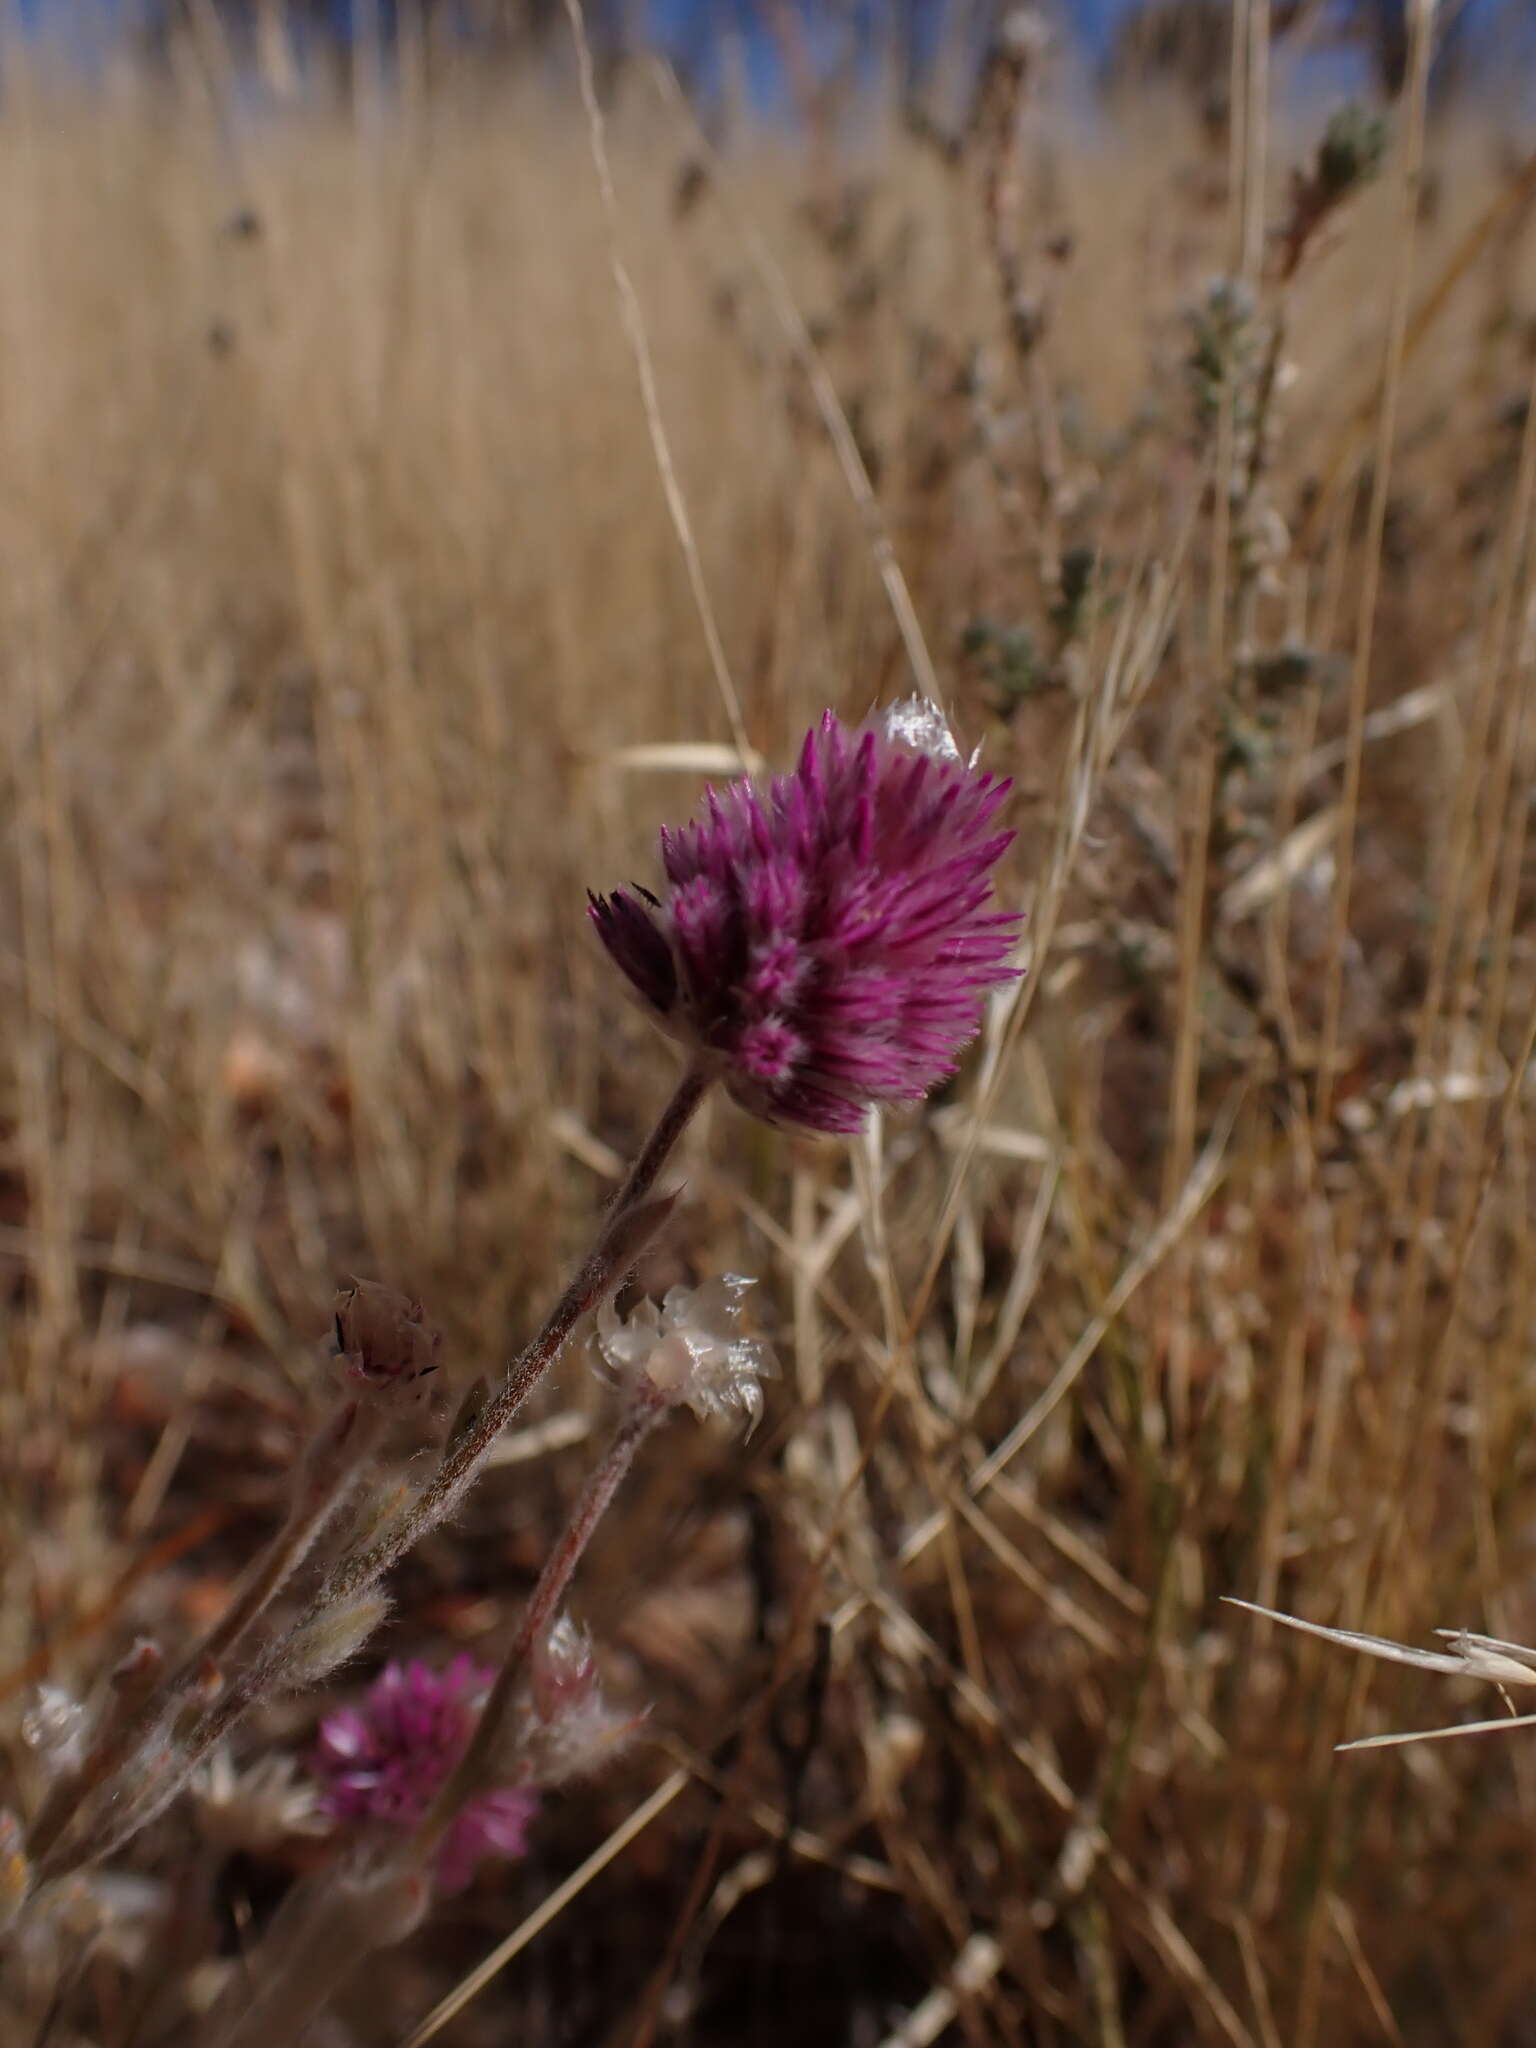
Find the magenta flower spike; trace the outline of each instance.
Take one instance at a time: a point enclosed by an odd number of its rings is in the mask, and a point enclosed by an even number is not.
[[[828,712],[804,742],[797,769],[764,785],[745,779],[707,793],[703,815],[660,834],[666,898],[633,888],[591,899],[590,914],[600,938],[649,1011],[669,1034],[715,1060],[731,1095],[753,1115],[822,1132],[856,1133],[875,1103],[919,1100],[954,1071],[959,1051],[978,1031],[985,994],[1013,976],[1006,959],[1021,921],[993,908],[992,870],[1014,835],[993,826],[1011,785],[963,761],[936,708],[916,700],[855,731]]]
[[[324,1719],[310,1767],[321,1787],[321,1808],[340,1823],[373,1822],[407,1831],[417,1823],[464,1752],[495,1674],[460,1654],[439,1673],[424,1662],[388,1665],[372,1686],[361,1708],[341,1708]],[[484,1859],[513,1859],[525,1853],[528,1826],[538,1806],[538,1795],[529,1787],[507,1786],[472,1797],[453,1822],[439,1849],[435,1875],[442,1892],[462,1890]]]

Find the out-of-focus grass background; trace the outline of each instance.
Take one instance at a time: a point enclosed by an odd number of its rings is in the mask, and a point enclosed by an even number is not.
[[[253,38],[202,7],[92,71],[34,38],[7,41],[0,121],[0,615],[5,833],[0,858],[0,1703],[9,1744],[34,1680],[86,1685],[140,1628],[188,1641],[279,1512],[298,1432],[321,1398],[330,1294],[352,1272],[406,1286],[445,1330],[448,1379],[493,1370],[535,1318],[670,1081],[672,1055],[629,1010],[584,930],[583,888],[653,875],[652,833],[729,765],[733,705],[753,749],[777,761],[825,704],[857,719],[931,663],[961,735],[1016,778],[1006,898],[1031,912],[1028,978],[951,1091],[853,1150],[784,1140],[721,1107],[688,1143],[684,1205],[646,1281],[752,1271],[785,1370],[747,1447],[678,1426],[656,1442],[583,1573],[578,1601],[618,1695],[654,1705],[643,1740],[611,1776],[549,1802],[528,1857],[371,1965],[325,2039],[393,2044],[661,1786],[657,1811],[441,2030],[448,2042],[1522,2043],[1536,2037],[1536,1953],[1528,1938],[1536,1757],[1524,1732],[1337,1758],[1344,1737],[1500,1712],[1487,1690],[1357,1661],[1216,1604],[1227,1593],[1418,1641],[1440,1624],[1529,1636],[1534,1623],[1530,1165],[1533,372],[1536,342],[1528,108],[1481,80],[1424,96],[1400,66],[1381,169],[1292,246],[1329,101],[1286,82],[1318,12],[1244,2],[1206,42],[1123,44],[1106,77],[1018,38],[991,64],[960,34],[909,96],[774,14],[787,106],[756,114],[750,64],[701,106],[718,154],[645,52],[599,69],[618,213],[606,223],[565,22],[499,60],[411,21],[379,66],[365,44],[327,65],[266,14]],[[5,2041],[171,2042],[248,1947],[313,1842],[214,1851],[179,1811],[122,1859],[129,1935],[97,1934],[46,1996],[40,1960],[16,1964]],[[573,1356],[456,1525],[407,1562],[381,1655],[494,1651],[590,1458],[607,1399]],[[716,673],[657,463],[661,435],[724,653]],[[312,1699],[249,1731],[241,1751],[305,1749]],[[645,405],[614,262],[636,289],[655,393]]]

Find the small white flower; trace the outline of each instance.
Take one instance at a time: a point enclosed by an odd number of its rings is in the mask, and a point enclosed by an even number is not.
[[[764,1400],[760,1380],[776,1371],[770,1346],[738,1332],[741,1298],[754,1282],[740,1275],[725,1275],[693,1289],[677,1286],[668,1291],[659,1309],[650,1299],[640,1303],[626,1322],[619,1318],[611,1302],[605,1303],[597,1316],[596,1347],[614,1382],[629,1385],[641,1374],[668,1403],[688,1406],[700,1420],[745,1421],[749,1434],[763,1414]]]

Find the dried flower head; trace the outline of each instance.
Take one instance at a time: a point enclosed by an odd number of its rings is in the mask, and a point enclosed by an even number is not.
[[[425,1324],[422,1304],[376,1282],[357,1280],[337,1294],[334,1313],[334,1342],[351,1378],[378,1389],[415,1387],[435,1371],[440,1335]]]
[[[563,1615],[534,1649],[527,1706],[519,1736],[519,1754],[542,1786],[550,1787],[587,1775],[613,1761],[645,1716],[610,1704],[603,1691],[589,1636]]]
[[[278,1752],[237,1765],[227,1747],[216,1748],[193,1774],[189,1787],[198,1824],[206,1840],[228,1851],[268,1852],[293,1837],[311,1835],[325,1831],[314,1784],[298,1776],[294,1759]]]
[[[915,698],[855,732],[829,712],[805,740],[797,770],[762,787],[748,778],[708,793],[703,817],[660,836],[667,899],[629,888],[592,901],[590,914],[603,943],[656,1019],[674,1036],[715,1056],[732,1096],[754,1115],[819,1131],[857,1133],[874,1102],[919,1100],[954,1070],[958,1051],[976,1033],[986,992],[1011,977],[1006,960],[1019,921],[992,908],[991,871],[1013,834],[991,829],[1010,785],[963,761],[937,707]]]
[[[343,1708],[324,1718],[311,1767],[320,1785],[322,1809],[340,1822],[373,1822],[404,1830],[416,1825],[466,1748],[495,1674],[462,1654],[440,1672],[421,1662],[388,1665],[371,1688],[361,1708]],[[512,1859],[524,1853],[528,1826],[538,1806],[538,1795],[528,1786],[504,1786],[471,1798],[453,1823],[439,1852],[435,1878],[444,1892],[462,1889],[483,1859]]]
[[[693,1289],[677,1286],[668,1291],[660,1307],[647,1298],[622,1322],[609,1300],[598,1311],[595,1339],[598,1356],[616,1382],[629,1386],[642,1374],[653,1391],[672,1405],[687,1405],[700,1420],[745,1421],[750,1432],[762,1415],[764,1400],[760,1380],[777,1370],[768,1344],[742,1335],[738,1328],[741,1299],[753,1282],[742,1275],[725,1275]]]

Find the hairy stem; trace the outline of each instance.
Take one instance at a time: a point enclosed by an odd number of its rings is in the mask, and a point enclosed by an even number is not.
[[[295,1887],[282,1905],[264,1941],[258,1970],[242,1972],[214,2007],[200,2036],[205,2048],[268,2048],[271,2043],[297,2042],[363,1956],[406,1937],[426,1904],[425,1887],[365,1868],[324,1873]]]
[[[320,1596],[323,1604],[362,1592],[451,1510],[478,1472],[493,1443],[556,1358],[581,1317],[599,1304],[643,1247],[631,1227],[636,1208],[650,1192],[664,1164],[706,1094],[713,1075],[704,1060],[692,1061],[609,1208],[594,1244],[535,1337],[511,1363],[500,1387],[427,1484],[408,1516],[370,1547],[340,1567]]]
[[[642,1388],[626,1413],[601,1460],[590,1473],[562,1535],[544,1567],[466,1749],[408,1841],[376,1872],[382,1894],[426,1893],[432,1859],[464,1805],[496,1776],[495,1763],[520,1685],[535,1648],[554,1622],[578,1562],[632,1465],[642,1443],[669,1410],[666,1401]],[[351,1874],[339,1869],[293,1899],[255,1960],[256,2002],[238,2012],[220,2006],[203,2048],[235,2048],[295,2036],[315,2017],[365,1956],[396,1941],[410,1926],[383,1918],[351,1925],[346,1944],[336,1938],[349,1917]]]
[[[379,1404],[353,1398],[330,1425],[309,1462],[300,1493],[290,1516],[218,1622],[214,1625],[179,1676],[185,1678],[207,1661],[223,1663],[293,1574],[356,1487],[383,1434],[385,1416]]]
[[[668,1405],[643,1382],[601,1461],[592,1470],[561,1537],[545,1565],[479,1717],[468,1748],[439,1791],[407,1850],[408,1860],[429,1859],[465,1803],[494,1775],[494,1764],[517,1691],[536,1645],[547,1635],[561,1608],[570,1580],[597,1527],[630,1470],[641,1444],[668,1412]]]
[[[342,1404],[325,1422],[306,1456],[296,1496],[287,1518],[257,1560],[224,1615],[174,1671],[145,1688],[122,1692],[99,1726],[94,1743],[75,1776],[59,1785],[37,1815],[29,1834],[28,1854],[40,1868],[51,1870],[61,1861],[55,1852],[88,1798],[116,1775],[138,1751],[153,1724],[228,1659],[303,1560],[359,1482],[382,1436],[383,1418],[376,1408],[356,1398]]]
[[[673,1149],[705,1097],[714,1076],[711,1061],[700,1055],[691,1062],[603,1217],[593,1244],[537,1334],[510,1364],[500,1387],[447,1455],[412,1507],[377,1540],[338,1566],[288,1631],[256,1653],[178,1744],[140,1800],[106,1802],[115,1819],[108,1832],[65,1847],[62,1838],[85,1800],[130,1766],[158,1717],[169,1721],[208,1664],[206,1653],[216,1641],[226,1652],[240,1641],[296,1566],[331,1512],[304,1528],[292,1518],[208,1642],[132,1715],[118,1720],[63,1799],[51,1803],[35,1823],[29,1852],[43,1875],[55,1879],[122,1846],[178,1789],[197,1762],[262,1699],[281,1685],[291,1646],[333,1608],[356,1601],[422,1537],[452,1511],[474,1480],[497,1437],[561,1351],[580,1318],[602,1301],[638,1256],[668,1206],[645,1202]]]

